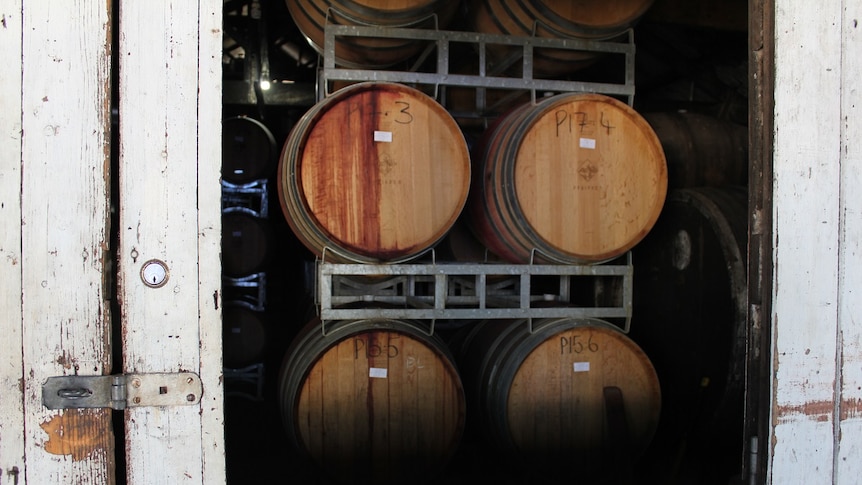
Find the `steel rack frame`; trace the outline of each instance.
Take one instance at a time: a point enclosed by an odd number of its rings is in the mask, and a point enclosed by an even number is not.
[[[635,68],[635,50],[633,30],[629,28],[623,35],[626,42],[561,38],[547,38],[531,36],[514,36],[461,31],[400,28],[376,26],[342,25],[327,23],[324,28],[323,64],[319,74],[317,97],[319,101],[329,95],[329,81],[381,81],[434,86],[434,97],[438,98],[438,87],[452,86],[477,88],[475,115],[482,116],[488,108],[485,104],[485,89],[492,88],[519,91],[530,91],[535,101],[537,92],[573,92],[596,93],[627,98],[628,105],[632,105],[635,92],[634,76]],[[624,83],[605,83],[533,78],[533,55],[536,48],[544,48],[624,55]],[[337,37],[395,38],[428,41],[429,45],[409,70],[357,69],[336,66],[335,49]],[[478,54],[478,74],[458,74],[449,72],[451,43],[473,44]],[[487,51],[487,45],[500,45],[521,47],[512,55],[489,70]],[[418,72],[418,68],[435,49],[437,53],[436,72]],[[519,76],[506,75],[504,71],[521,60],[521,72]]]
[[[324,333],[326,321],[371,318],[431,320],[431,334],[437,321],[492,319],[527,319],[532,326],[532,319],[572,318],[622,319],[621,330],[628,334],[632,312],[632,290],[633,270],[631,254],[627,252],[624,263],[587,265],[472,263],[404,263],[400,264],[330,263],[317,261],[315,300]],[[572,281],[576,278],[593,278],[593,282],[602,277],[612,277],[618,290],[611,304],[572,304],[572,298],[577,291]],[[549,294],[547,286],[542,287],[543,293],[535,293],[537,277],[557,280],[554,291]]]

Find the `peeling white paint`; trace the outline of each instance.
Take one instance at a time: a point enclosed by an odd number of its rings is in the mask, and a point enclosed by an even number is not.
[[[847,216],[849,210],[862,206],[859,140],[862,133],[862,119],[858,112],[858,88],[862,74],[860,36],[852,21],[861,15],[859,3],[848,0],[829,0],[815,4],[804,2],[775,2],[775,117],[773,202],[774,240],[774,267],[772,331],[773,339],[772,423],[770,444],[769,481],[775,485],[791,483],[837,485],[857,483],[862,471],[858,453],[862,439],[862,424],[858,418],[858,405],[862,392],[862,334],[852,322],[862,307],[851,295],[854,288],[862,287],[862,260],[854,247],[862,228],[862,219]]]

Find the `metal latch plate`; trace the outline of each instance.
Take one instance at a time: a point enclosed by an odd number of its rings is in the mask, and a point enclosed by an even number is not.
[[[48,378],[42,388],[43,405],[49,409],[109,408],[120,410],[129,407],[195,405],[200,402],[203,390],[201,380],[197,374],[188,372],[178,373],[155,373],[97,376],[61,376]]]

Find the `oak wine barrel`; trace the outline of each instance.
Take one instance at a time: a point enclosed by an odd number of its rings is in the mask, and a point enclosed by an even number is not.
[[[490,320],[479,322],[455,335],[449,344],[460,370],[467,395],[470,434],[476,432],[506,458],[548,477],[562,475],[580,479],[612,474],[607,468],[623,464],[630,465],[648,447],[658,423],[661,401],[659,382],[652,365],[642,350],[618,328],[602,320],[581,318],[533,320],[531,329],[527,320],[498,321]]]
[[[488,250],[476,237],[470,228],[468,223],[464,217],[458,219],[442,240],[435,248],[438,260],[454,262],[470,263],[483,262],[504,262],[496,255]]]
[[[227,210],[222,213],[222,273],[230,277],[241,277],[264,271],[271,260],[275,237],[272,225],[268,219],[260,217],[244,210]]]
[[[247,116],[238,116],[225,119],[222,124],[223,133],[222,138],[222,178],[227,182],[237,185],[249,183],[256,180],[268,178],[275,169],[277,154],[276,142],[273,134],[262,122]]]
[[[284,145],[277,175],[281,207],[289,225],[300,241],[314,253],[328,260],[364,262],[402,262],[417,257],[437,243],[455,223],[466,203],[470,182],[470,157],[464,136],[456,122],[436,100],[413,88],[401,84],[367,82],[348,86],[317,103],[295,125]]]
[[[223,358],[225,367],[234,369],[248,366],[263,361],[267,340],[267,323],[262,312],[256,311],[240,305],[226,303],[222,314]]]
[[[535,104],[526,104],[501,117],[485,134],[474,155],[474,172],[468,210],[471,227],[480,241],[494,253],[511,262],[526,263],[532,259],[556,262],[586,264],[602,262],[618,257],[633,247],[647,234],[660,213],[667,191],[667,167],[660,142],[647,122],[629,106],[613,98],[597,94],[566,93],[547,98]]]
[[[456,0],[286,0],[289,12],[299,30],[310,44],[319,54],[323,55],[325,25],[330,24],[354,26],[417,28],[423,29],[446,28],[456,13],[460,2]],[[419,52],[425,44],[412,39],[364,37],[352,36],[336,36],[335,41],[335,60],[338,65],[356,68],[384,68],[408,59]]]
[[[618,37],[634,25],[652,6],[655,0],[528,0],[513,2],[502,0],[480,0],[470,3],[471,11],[470,17],[474,30],[481,33],[548,38],[591,40],[610,40]],[[554,76],[570,73],[587,66],[596,60],[598,54],[593,52],[557,49],[534,49],[534,73],[537,77]],[[513,51],[501,45],[488,45],[488,53],[499,62]]]
[[[643,348],[654,364],[662,384],[664,403],[661,424],[656,434],[654,463],[665,470],[668,457],[677,457],[675,464],[686,463],[695,470],[699,466],[690,459],[697,456],[709,463],[710,478],[737,473],[741,465],[746,353],[747,279],[747,230],[748,224],[747,191],[745,186],[680,188],[670,192],[664,209],[652,231],[632,252],[636,267],[633,283],[633,311],[630,336]]]
[[[360,320],[327,322],[325,335],[319,320],[313,319],[299,332],[286,353],[279,379],[279,401],[286,431],[294,447],[339,483],[388,484],[421,483],[440,472],[459,445],[465,420],[465,401],[459,375],[445,343],[437,335],[429,335],[424,325],[412,321],[392,320]]]
[[[642,115],[654,130],[662,145],[668,165],[668,189],[709,186],[718,187],[729,185],[746,185],[748,177],[748,127],[705,114],[685,111],[672,112],[647,112]]]

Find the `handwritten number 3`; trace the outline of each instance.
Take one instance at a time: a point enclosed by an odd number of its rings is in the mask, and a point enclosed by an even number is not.
[[[406,115],[406,119],[396,119],[395,122],[402,124],[408,124],[412,122],[414,118],[412,114],[408,111],[410,107],[410,103],[403,101],[396,101],[396,104],[403,105],[403,108],[399,111],[404,115]]]

